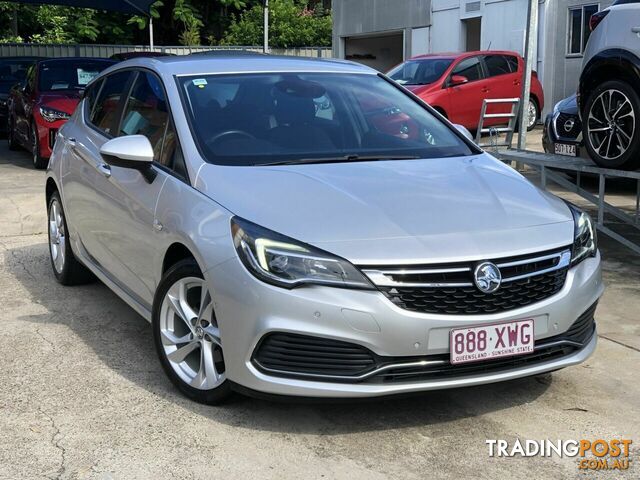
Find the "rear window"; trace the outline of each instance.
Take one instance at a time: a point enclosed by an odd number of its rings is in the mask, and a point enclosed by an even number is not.
[[[487,68],[488,74],[490,77],[513,73],[511,67],[505,56],[501,55],[487,55],[484,57],[485,65]]]
[[[357,74],[299,73],[263,73],[265,74],[211,75],[179,78],[186,110],[197,142],[206,159],[214,164],[243,166],[317,159],[331,159],[337,161],[355,156],[413,157],[428,158],[468,155],[475,152],[447,125],[435,117],[423,106],[389,82],[378,76]]]
[[[125,89],[129,82],[131,71],[116,72],[107,76],[97,98],[89,121],[96,127],[109,135],[113,134],[113,129],[116,128],[117,119],[121,97],[126,94]]]

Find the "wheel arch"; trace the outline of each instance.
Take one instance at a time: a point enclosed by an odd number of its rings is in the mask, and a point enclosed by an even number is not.
[[[202,267],[196,256],[188,246],[180,242],[173,242],[167,249],[163,257],[161,275],[165,274],[167,270],[177,263],[184,260],[193,259],[199,266],[202,271]]]
[[[49,202],[54,192],[58,192],[60,195],[60,191],[55,181],[52,177],[48,177],[46,181],[45,192],[46,203],[46,207],[48,208]]]
[[[613,79],[624,81],[634,88],[638,91],[636,85],[640,84],[640,58],[627,50],[619,49],[609,49],[600,52],[591,59],[583,69],[579,79],[578,92],[578,103],[580,112],[583,113],[587,99],[591,92],[599,85],[605,81]]]

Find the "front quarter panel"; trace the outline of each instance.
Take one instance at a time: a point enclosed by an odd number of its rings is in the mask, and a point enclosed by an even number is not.
[[[174,177],[170,177],[165,184],[159,197],[156,209],[156,219],[162,227],[158,235],[160,246],[157,250],[158,257],[155,261],[157,285],[162,277],[162,267],[167,250],[174,244],[178,243],[184,245],[191,251],[203,272],[204,272],[236,255],[231,238],[230,223],[231,213],[221,206],[186,183]]]

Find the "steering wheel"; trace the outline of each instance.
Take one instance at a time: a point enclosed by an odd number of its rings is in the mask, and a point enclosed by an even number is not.
[[[217,134],[211,139],[207,142],[212,144],[216,142],[225,137],[232,136],[239,136],[254,140],[256,139],[256,137],[244,131],[240,130],[228,130]]]

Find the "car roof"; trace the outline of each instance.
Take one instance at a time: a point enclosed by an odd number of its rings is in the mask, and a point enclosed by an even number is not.
[[[103,62],[109,64],[116,64],[117,62],[113,60],[104,58],[94,57],[61,57],[59,58],[55,58],[43,59],[37,62],[39,66],[40,65],[45,65],[62,63],[89,62]]]
[[[108,73],[117,69],[128,67],[146,67],[168,75],[198,75],[226,73],[278,72],[311,72],[379,74],[376,70],[361,64],[343,60],[307,58],[302,57],[267,55],[256,53],[236,52],[212,53],[208,52],[190,55],[130,59],[108,69],[103,73]]]
[[[433,59],[454,59],[463,58],[480,55],[505,55],[520,56],[517,52],[513,51],[499,50],[484,50],[480,51],[458,52],[450,52],[436,53],[414,56],[407,60]]]
[[[0,57],[0,62],[22,61],[34,61],[43,60],[47,58],[45,57],[33,56],[10,56],[8,57]]]

